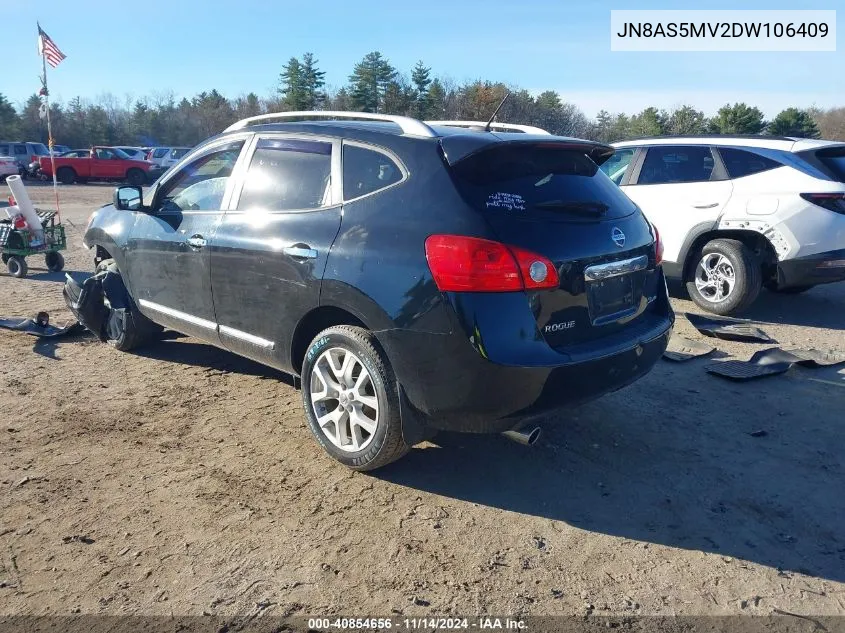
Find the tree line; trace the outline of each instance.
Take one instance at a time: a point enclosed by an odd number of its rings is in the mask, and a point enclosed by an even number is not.
[[[270,112],[308,110],[346,110],[406,115],[421,119],[487,120],[506,94],[511,94],[498,114],[497,120],[539,126],[555,134],[611,142],[648,136],[714,133],[729,134],[764,134],[845,140],[845,106],[826,110],[787,108],[768,122],[759,108],[743,103],[726,104],[711,118],[690,104],[669,110],[649,107],[635,114],[601,110],[593,120],[556,91],[548,90],[535,96],[520,87],[482,79],[459,84],[449,79],[433,76],[430,68],[420,61],[407,73],[399,72],[381,52],[373,51],[355,65],[345,86],[329,90],[313,53],[290,58],[280,71],[277,93],[263,98],[254,93],[228,99],[215,89],[179,99],[171,93],[122,100],[108,93],[92,101],[76,97],[65,103],[51,103],[50,114],[55,142],[73,147],[87,147],[91,145],[177,145],[192,146],[242,118]],[[47,140],[46,123],[41,114],[41,97],[34,93],[17,109],[0,93],[0,140]]]

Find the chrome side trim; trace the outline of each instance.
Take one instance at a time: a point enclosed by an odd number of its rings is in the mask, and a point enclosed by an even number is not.
[[[608,278],[631,273],[646,269],[648,265],[649,259],[647,255],[642,255],[637,257],[629,259],[590,266],[584,270],[584,276],[586,281],[600,281]]]
[[[217,330],[217,323],[167,307],[144,299],[140,299],[139,304],[144,307],[156,312],[211,330]]]
[[[232,328],[228,326],[220,325],[219,328],[220,333],[235,338],[239,339],[265,349],[272,350],[275,348],[275,343],[257,336]]]

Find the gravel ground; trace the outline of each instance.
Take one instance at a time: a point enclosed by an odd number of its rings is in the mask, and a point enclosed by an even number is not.
[[[0,614],[252,614],[347,615],[768,614],[778,609],[800,614],[845,615],[845,434],[845,370],[794,368],[788,374],[741,385],[705,374],[706,359],[677,365],[662,360],[646,378],[626,389],[545,423],[543,441],[531,450],[492,436],[444,435],[413,450],[407,458],[373,475],[349,472],[323,455],[309,434],[290,378],[187,337],[173,337],[132,354],[120,353],[86,335],[51,343],[0,329],[0,390],[3,406],[0,453]],[[845,283],[789,297],[764,292],[750,313],[780,345],[845,350]],[[28,316],[46,309],[55,324],[70,318],[61,296],[62,274],[50,273],[33,257],[25,280],[0,275],[0,314]],[[89,211],[111,199],[111,186],[62,187],[63,215],[71,238],[66,270],[82,278],[92,270],[92,257],[79,243]],[[716,341],[719,358],[745,359],[766,346]],[[689,301],[674,298],[679,334],[701,339],[681,314],[696,310]],[[50,187],[29,188],[37,205],[51,207]]]

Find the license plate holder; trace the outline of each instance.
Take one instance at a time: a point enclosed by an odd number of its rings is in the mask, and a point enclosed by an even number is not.
[[[598,325],[624,317],[628,313],[633,313],[636,309],[634,294],[634,284],[633,275],[628,274],[609,277],[605,279],[593,281],[586,283],[587,298],[590,317],[594,325]]]

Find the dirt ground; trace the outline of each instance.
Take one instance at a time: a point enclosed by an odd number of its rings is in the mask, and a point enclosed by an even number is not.
[[[304,421],[299,394],[283,375],[186,337],[173,337],[133,354],[120,353],[86,335],[52,343],[0,329],[0,614],[255,614],[346,615],[769,614],[778,609],[800,614],[845,615],[845,369],[794,369],[785,375],[739,385],[704,373],[705,359],[677,365],[662,360],[645,380],[544,424],[544,440],[529,450],[498,436],[442,435],[381,472],[362,474],[347,471],[320,452]],[[845,283],[790,297],[764,292],[750,314],[782,345],[845,351]],[[0,314],[28,316],[46,309],[57,324],[70,318],[61,296],[62,274],[50,273],[33,257],[28,279],[0,276]],[[84,279],[93,259],[80,243],[88,213],[111,198],[109,186],[73,186],[60,189],[71,242],[66,270]],[[744,359],[766,346],[716,341],[720,357]],[[701,338],[681,315],[695,305],[675,297],[679,334]],[[50,187],[31,187],[37,205],[51,207]]]

